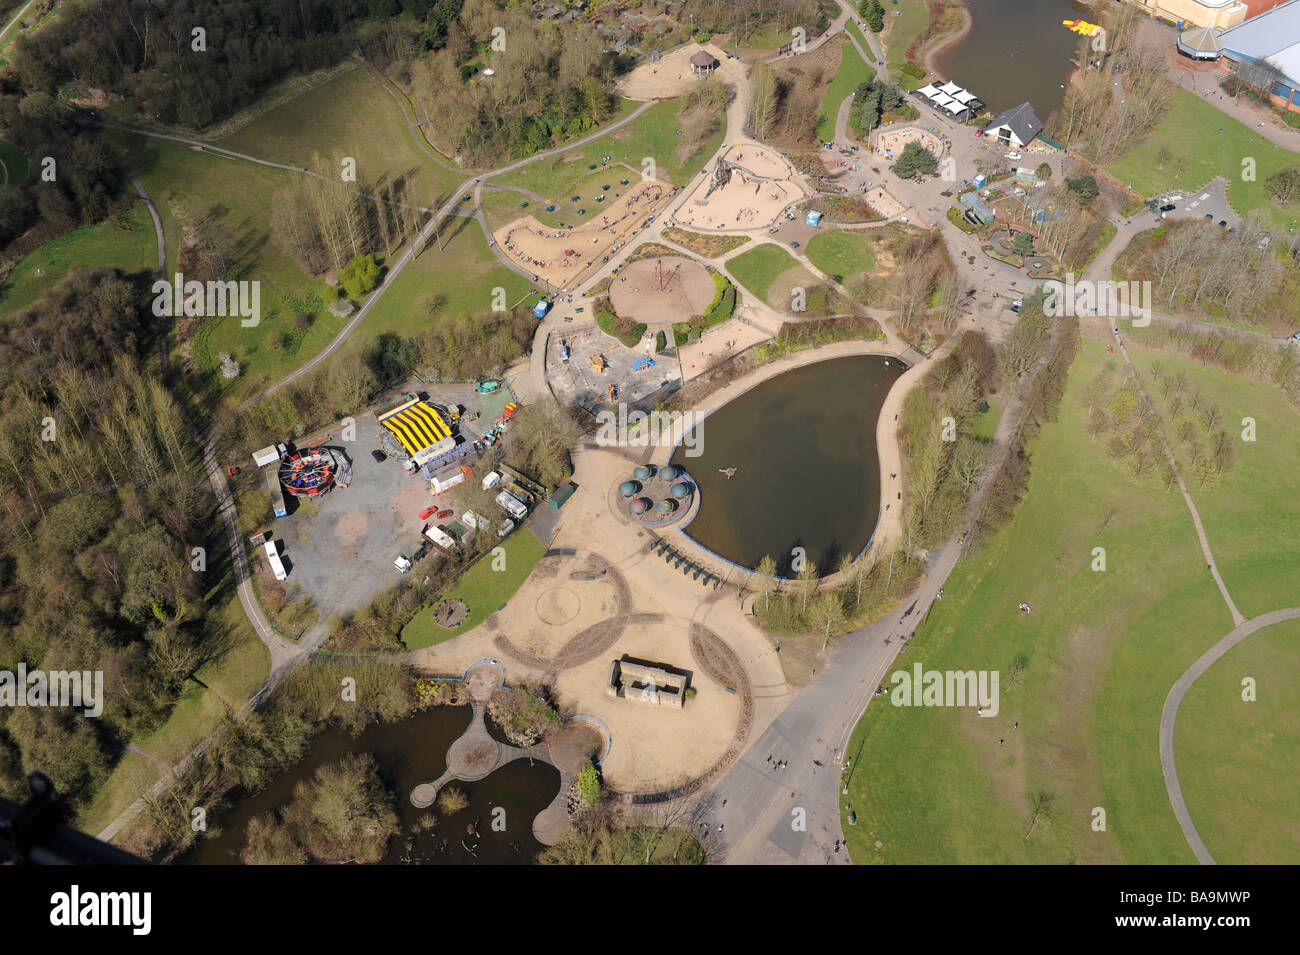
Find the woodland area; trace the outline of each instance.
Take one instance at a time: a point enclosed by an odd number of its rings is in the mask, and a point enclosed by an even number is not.
[[[227,648],[206,616],[210,602],[221,597],[224,543],[210,538],[218,524],[211,492],[199,469],[194,441],[169,391],[147,368],[153,318],[136,304],[144,298],[136,282],[107,269],[71,275],[34,306],[10,317],[0,329],[0,484],[6,516],[0,547],[0,668],[12,670],[22,661],[31,669],[103,671],[106,700],[102,719],[86,719],[70,708],[6,708],[0,712],[0,791],[11,798],[24,790],[23,775],[39,768],[76,801],[87,801],[107,775],[128,740],[160,724],[195,671]]]

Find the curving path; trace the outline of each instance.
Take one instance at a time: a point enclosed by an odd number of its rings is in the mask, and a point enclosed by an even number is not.
[[[1237,626],[1200,657],[1179,679],[1170,690],[1162,709],[1159,731],[1159,746],[1161,766],[1168,795],[1175,815],[1189,844],[1200,863],[1207,865],[1216,864],[1200,837],[1190,817],[1177,776],[1174,752],[1174,727],[1180,705],[1187,691],[1210,667],[1244,639],[1261,629],[1288,620],[1300,618],[1300,607],[1273,611],[1249,620],[1239,621]]]

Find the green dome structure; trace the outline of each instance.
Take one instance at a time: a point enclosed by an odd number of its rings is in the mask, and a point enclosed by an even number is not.
[[[655,508],[657,512],[666,516],[674,512],[677,507],[677,503],[671,499],[663,499],[656,504]]]
[[[651,466],[645,465],[639,465],[634,471],[634,476],[636,479],[644,481],[652,477],[655,472]]]
[[[664,480],[670,482],[676,480],[681,474],[681,469],[673,465],[666,465],[660,469],[659,476]]]
[[[672,485],[670,492],[671,496],[678,500],[683,500],[690,496],[692,489],[685,481]]]
[[[646,513],[652,506],[652,502],[648,498],[642,497],[632,501],[630,505],[630,510],[632,514],[639,515]]]
[[[624,497],[631,497],[636,494],[641,490],[642,486],[639,481],[631,480],[623,481],[619,486],[619,493]]]

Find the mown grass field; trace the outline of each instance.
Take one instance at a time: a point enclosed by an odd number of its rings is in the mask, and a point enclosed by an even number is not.
[[[1300,621],[1291,620],[1260,630],[1229,651],[1190,687],[1181,705],[1175,729],[1175,757],[1180,785],[1192,820],[1211,855],[1220,864],[1266,864],[1295,865],[1300,862],[1300,826],[1295,809],[1300,803],[1300,764],[1295,757],[1295,741],[1300,738],[1300,696],[1294,691],[1300,678]],[[1243,701],[1243,679],[1254,679],[1256,700]]]
[[[326,304],[337,296],[335,289],[308,276],[273,234],[269,214],[275,194],[294,185],[295,174],[203,152],[183,146],[121,134],[127,163],[137,174],[158,207],[166,233],[168,274],[175,273],[183,236],[182,210],[192,217],[213,209],[213,216],[233,238],[234,255],[230,278],[261,282],[261,319],[256,327],[243,327],[238,317],[205,320],[187,345],[198,367],[211,372],[227,397],[239,400],[284,376],[325,347],[345,321],[326,312]],[[244,368],[242,376],[227,383],[217,372],[222,351],[231,354]],[[309,329],[297,329],[294,319],[299,312],[312,316]]]
[[[551,195],[545,198],[556,202],[555,212],[545,212],[545,202],[532,201],[518,193],[510,194],[531,203],[527,209],[519,209],[520,214],[532,214],[545,225],[553,227],[579,225],[600,217],[622,194],[640,183],[640,173],[621,163],[612,162],[588,174],[561,194]],[[585,215],[579,217],[578,210],[585,210]],[[597,203],[597,197],[604,195],[604,200]]]
[[[268,160],[311,167],[313,154],[328,162],[337,156],[356,160],[356,185],[369,191],[401,181],[410,185],[407,202],[435,209],[472,175],[469,171],[449,170],[438,166],[418,148],[396,102],[367,68],[348,72],[269,111],[236,132],[218,141],[220,146]],[[341,165],[332,166],[335,175],[341,173]]]
[[[834,78],[825,91],[820,107],[816,129],[818,142],[823,143],[834,138],[838,111],[844,100],[861,84],[874,78],[876,72],[865,63],[851,42],[846,39],[840,39],[841,59]]]
[[[495,287],[505,289],[507,307],[513,306],[535,286],[529,279],[501,265],[490,249],[477,222],[463,217],[453,217],[444,228],[443,248],[432,242],[396,277],[364,321],[342,347],[349,352],[363,347],[383,332],[393,332],[403,336],[416,336],[441,322],[452,322],[492,310]]]
[[[885,697],[875,697],[847,750],[858,769],[843,800],[845,830],[856,863],[1190,863],[1194,861],[1169,806],[1158,756],[1158,724],[1165,695],[1187,666],[1232,628],[1231,619],[1206,569],[1186,507],[1178,494],[1165,492],[1155,476],[1136,481],[1086,433],[1082,391],[1107,359],[1101,344],[1087,340],[1070,374],[1058,421],[1047,424],[1030,448],[1031,477],[1027,494],[1009,523],[959,566],[896,666],[1000,671],[1000,711],[994,718],[979,717],[972,708],[894,708]],[[1106,811],[1105,832],[1090,828],[1096,806]],[[1095,547],[1105,548],[1106,570],[1092,570]],[[1032,614],[1018,613],[1019,601],[1029,602]],[[857,812],[857,825],[848,825],[848,808]]]
[[[492,180],[501,184],[522,187],[545,197],[567,197],[574,194],[572,186],[588,177],[592,163],[599,166],[604,156],[610,156],[610,164],[624,163],[640,174],[646,157],[655,161],[654,178],[681,186],[686,184],[703,166],[722,143],[726,117],[719,117],[718,129],[685,159],[679,158],[676,151],[680,143],[678,113],[681,104],[673,99],[653,106],[629,124],[578,149],[564,151],[553,157],[539,160],[514,172]]]
[[[790,254],[780,247],[769,243],[765,243],[731,258],[726,264],[728,271],[750,291],[764,298],[773,283],[782,273],[798,266],[798,262]]]
[[[1300,213],[1300,205],[1283,208],[1272,202],[1266,183],[1269,176],[1286,166],[1300,164],[1300,155],[1277,146],[1258,136],[1258,131],[1232,119],[1194,93],[1175,88],[1168,111],[1149,136],[1107,166],[1107,171],[1148,197],[1174,189],[1189,191],[1198,190],[1218,175],[1228,179],[1228,200],[1241,216],[1255,209],[1275,228],[1285,229]],[[1244,160],[1254,159],[1253,181],[1243,181]],[[1162,159],[1161,148],[1169,151],[1169,158]]]
[[[901,0],[896,4],[885,4],[885,31],[878,37],[883,40],[889,72],[908,89],[915,89],[920,83],[907,76],[900,74],[900,69],[906,62],[906,50],[929,23],[929,12],[925,0]]]
[[[99,223],[66,233],[37,248],[20,260],[0,287],[0,311],[11,314],[35,303],[42,293],[56,286],[74,268],[87,272],[101,266],[113,267],[127,274],[152,271],[156,262],[155,236],[151,219],[143,202],[136,202],[127,212]]]
[[[531,532],[521,527],[508,536],[503,544],[505,552],[504,570],[493,570],[494,559],[490,554],[481,559],[463,576],[446,596],[450,599],[462,599],[469,609],[469,615],[464,623],[454,630],[445,629],[435,622],[432,609],[420,612],[402,631],[402,639],[408,649],[413,650],[435,645],[472,630],[500,608],[522,585],[546,550]]]
[[[1214,485],[1199,487],[1184,444],[1173,433],[1169,437],[1202,520],[1212,550],[1227,587],[1240,611],[1249,618],[1286,606],[1300,605],[1300,445],[1300,414],[1290,407],[1277,387],[1208,367],[1188,358],[1160,353],[1142,353],[1129,348],[1135,364],[1147,375],[1155,361],[1172,373],[1182,370],[1199,389],[1209,405],[1217,405],[1223,414],[1223,427],[1235,440],[1235,462]],[[1246,418],[1254,419],[1255,441],[1242,440]],[[1141,329],[1126,331],[1130,345],[1141,344]],[[1158,404],[1164,401],[1158,388],[1148,386],[1148,392]]]
[[[875,235],[848,233],[838,230],[828,230],[817,234],[807,243],[806,254],[812,264],[841,283],[859,273],[873,271],[875,264],[874,250],[876,241]]]

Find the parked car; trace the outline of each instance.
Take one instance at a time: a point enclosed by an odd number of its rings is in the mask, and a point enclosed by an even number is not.
[[[376,450],[372,450],[371,455],[375,462],[379,463],[384,461],[387,456],[382,450],[374,449]]]
[[[1007,152],[1005,159],[1006,158],[1013,161],[1018,161],[1022,159],[1022,155],[1018,151]]]
[[[421,520],[428,520],[437,510],[436,506],[430,506],[422,510],[419,515]]]
[[[1012,302],[1011,308],[1014,313],[1019,313],[1023,305],[1023,299],[1017,299]]]
[[[453,513],[453,509],[445,509],[437,512],[437,519],[442,520],[446,519],[452,516]]]
[[[1213,221],[1213,214],[1208,213],[1204,215],[1204,218],[1208,220]]]
[[[790,244],[791,247],[796,248],[800,247],[800,243],[797,241],[791,241]]]
[[[1176,210],[1176,206],[1172,203],[1168,203],[1161,206],[1160,211],[1161,213],[1165,213]]]
[[[1223,219],[1218,222],[1219,227],[1223,228],[1227,228],[1227,223],[1226,219]]]

